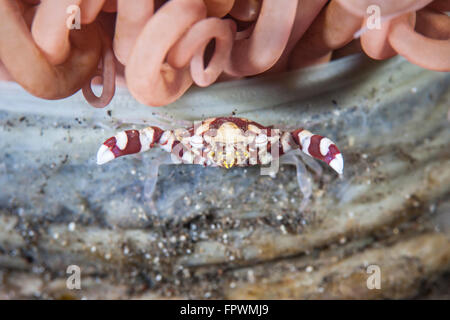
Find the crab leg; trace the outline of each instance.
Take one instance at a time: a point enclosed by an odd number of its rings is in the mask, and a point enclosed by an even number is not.
[[[123,131],[108,139],[102,144],[97,153],[97,164],[101,165],[114,159],[121,156],[143,152],[153,148],[155,144],[159,144],[164,131],[158,127],[150,126],[140,130],[129,130]]]
[[[291,132],[292,137],[301,150],[301,151],[310,156],[314,158],[325,162],[336,171],[340,175],[343,173],[344,161],[341,153],[335,144],[329,139],[320,135],[316,135],[312,133],[307,130],[301,128]]]
[[[300,207],[301,210],[305,209],[311,197],[312,193],[312,181],[311,177],[306,168],[304,164],[296,155],[291,153],[286,155],[281,158],[281,164],[287,164],[296,165],[296,170],[297,180],[301,193],[302,191],[303,197],[302,201]]]

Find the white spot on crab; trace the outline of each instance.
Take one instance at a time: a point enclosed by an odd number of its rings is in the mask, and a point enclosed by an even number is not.
[[[308,155],[310,155],[311,156],[308,150],[310,145],[310,137],[308,137],[304,139],[301,143],[302,147],[302,151]]]
[[[190,152],[184,152],[182,157],[183,163],[185,163],[192,164],[194,161],[194,157],[192,153]]]
[[[334,144],[331,140],[325,137],[320,140],[320,153],[324,156],[326,156],[329,150],[330,145]]]
[[[265,134],[262,134],[258,135],[255,139],[255,141],[254,141],[256,145],[259,145],[266,144],[268,140],[266,135]]]
[[[283,134],[280,139],[283,150],[283,152],[286,152],[290,150],[291,148],[290,142],[291,140],[291,134],[287,132]]]
[[[310,140],[313,134],[307,130],[302,130],[298,135],[300,143],[302,147],[302,151],[307,154],[310,155],[309,151],[308,151],[310,143]]]
[[[140,152],[146,151],[149,150],[150,146],[150,145],[153,141],[154,133],[154,129],[150,127],[149,127],[141,130],[140,129],[140,134],[139,136],[141,145],[141,149]]]
[[[200,136],[196,135],[192,135],[194,136],[190,137],[190,142],[191,146],[195,148],[199,148],[203,147],[203,145],[204,139]]]
[[[173,143],[175,139],[174,135],[169,131],[165,131],[162,135],[160,139],[160,145],[163,150],[169,152],[173,151],[172,150]]]
[[[126,147],[128,142],[128,138],[126,132],[122,131],[122,132],[117,133],[115,137],[116,139],[116,145],[120,150],[124,150]]]

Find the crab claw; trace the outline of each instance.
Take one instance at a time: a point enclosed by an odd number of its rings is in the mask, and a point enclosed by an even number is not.
[[[128,130],[117,133],[116,136],[110,138],[103,143],[99,149],[97,153],[97,164],[101,165],[110,161],[116,158],[124,155],[137,153],[141,151],[140,133],[136,130]]]
[[[155,144],[158,144],[163,133],[163,130],[157,127],[150,126],[140,130],[128,130],[117,133],[115,136],[108,139],[102,144],[97,153],[97,164],[101,165],[121,156],[147,151],[155,146]]]
[[[340,151],[334,143],[329,139],[325,137],[318,135],[313,134],[307,130],[303,129],[299,129],[291,132],[291,134],[294,140],[303,152],[310,156],[314,158],[325,162],[340,175],[343,175],[344,163],[343,157]]]

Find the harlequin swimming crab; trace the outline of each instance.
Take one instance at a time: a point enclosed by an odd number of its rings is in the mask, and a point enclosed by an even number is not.
[[[292,131],[283,131],[272,126],[267,127],[247,119],[235,117],[219,117],[206,119],[187,128],[182,128],[171,130],[164,130],[156,126],[150,126],[140,130],[128,130],[120,132],[103,143],[97,153],[97,164],[101,165],[121,156],[144,152],[157,146],[171,154],[171,159],[162,163],[176,163],[197,164],[206,166],[230,168],[234,166],[243,167],[257,165],[265,166],[281,163],[294,164],[297,168],[297,177],[300,188],[306,201],[311,194],[311,183],[306,168],[296,155],[301,156],[307,165],[320,174],[322,168],[310,158],[302,156],[302,153],[308,156],[325,162],[340,175],[342,175],[344,166],[342,154],[334,143],[328,138],[314,134],[302,128]],[[155,178],[150,189],[152,193],[156,182]]]

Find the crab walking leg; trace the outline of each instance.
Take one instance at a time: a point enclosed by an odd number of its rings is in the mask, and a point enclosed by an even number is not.
[[[309,169],[311,169],[318,177],[322,176],[323,171],[322,167],[315,159],[304,153],[299,149],[295,149],[292,153],[301,159]]]
[[[158,156],[152,160],[148,158],[143,160],[145,166],[148,170],[145,177],[144,184],[144,200],[153,211],[157,211],[155,203],[153,201],[152,197],[154,193],[158,179],[158,175],[159,167],[162,165],[172,164],[173,162],[170,155],[166,153]]]
[[[103,143],[99,149],[97,155],[97,164],[101,165],[121,156],[143,152],[153,148],[155,144],[160,144],[162,135],[170,131],[164,131],[157,127],[150,126],[140,130],[128,130],[120,132],[113,137],[110,138]]]
[[[280,164],[288,164],[296,166],[296,172],[297,180],[300,190],[303,195],[302,201],[300,205],[300,209],[303,210],[306,208],[312,194],[312,181],[311,177],[302,161],[294,154],[290,153],[285,155],[280,158]]]
[[[298,129],[290,133],[292,137],[301,150],[301,151],[310,156],[314,158],[325,162],[331,167],[339,174],[342,175],[343,173],[344,163],[343,158],[341,153],[335,144],[329,139],[320,135],[316,135],[304,129]]]

